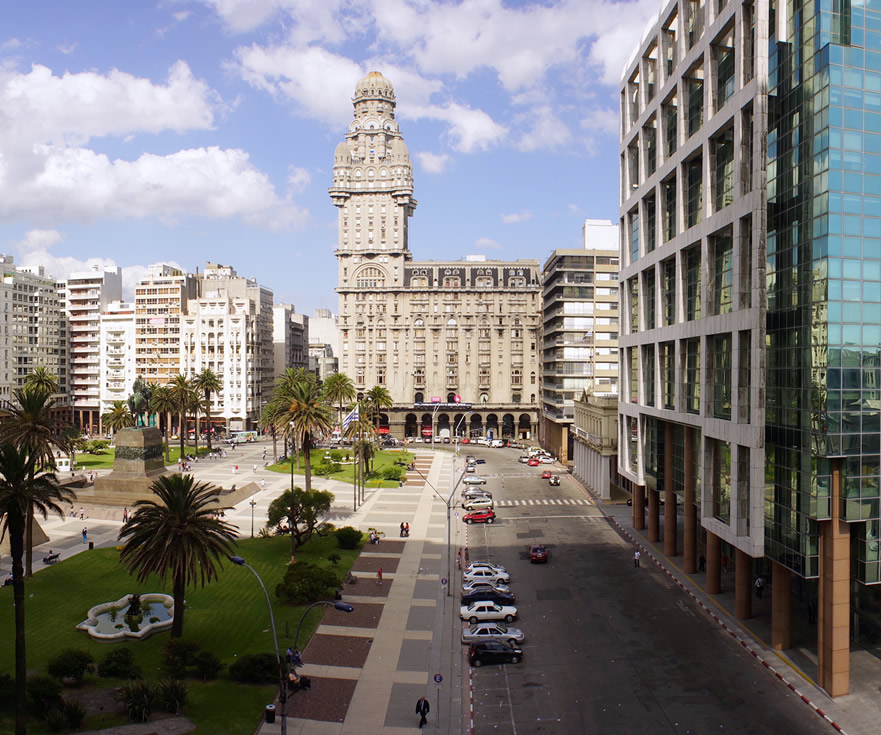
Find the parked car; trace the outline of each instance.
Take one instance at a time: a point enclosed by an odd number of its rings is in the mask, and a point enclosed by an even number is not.
[[[552,475],[552,474],[551,470],[544,470],[543,472],[542,470],[541,478],[544,479],[550,479]]]
[[[461,638],[462,643],[470,643],[475,641],[488,640],[494,638],[500,639],[512,644],[522,642],[525,637],[522,631],[517,628],[510,628],[500,623],[490,622],[480,622],[471,625],[463,630]]]
[[[462,594],[470,594],[474,592],[485,591],[492,591],[507,595],[513,598],[514,594],[508,585],[499,581],[478,579],[474,579],[469,581],[464,581],[462,588]]]
[[[554,486],[559,486],[561,482],[561,479],[559,475],[553,475],[553,473],[549,479],[549,485]]]
[[[466,473],[474,473],[476,470],[476,466],[473,464],[467,464],[465,468]]]
[[[473,523],[482,523],[493,524],[496,518],[496,515],[492,509],[485,509],[466,513],[463,517],[464,522],[469,525]]]
[[[463,444],[467,444],[471,443],[471,440],[469,438],[465,437],[461,440]]]
[[[477,568],[488,568],[503,572],[507,572],[507,570],[504,566],[487,561],[478,560],[470,562],[463,570],[465,572],[469,572]]]
[[[467,485],[482,485],[487,483],[486,479],[475,475],[471,476],[467,476],[461,481]]]
[[[507,571],[497,570],[484,567],[478,567],[463,573],[463,584],[475,581],[481,581],[488,582],[495,585],[501,584],[506,586],[510,581],[510,576]]]
[[[505,441],[498,439],[494,439],[490,441],[489,446],[492,448],[504,448],[505,444]]]
[[[518,458],[518,462],[526,464],[530,461],[530,457],[527,455],[522,455]]]
[[[530,548],[529,555],[531,563],[547,563],[548,559],[548,553],[545,545],[534,545]]]
[[[479,587],[473,591],[461,594],[461,604],[470,604],[483,601],[489,601],[501,605],[515,605],[515,596],[511,593],[503,592],[491,587]]]
[[[488,446],[489,442],[490,441],[485,438],[482,437],[477,439],[472,442],[482,446]]]
[[[540,463],[538,458],[536,457],[531,457],[530,459],[529,457],[527,464],[532,467],[539,466]]]
[[[475,464],[485,464],[486,462],[486,460],[482,458],[476,458],[478,459],[474,459],[473,462]]]
[[[474,624],[481,621],[492,621],[503,620],[506,622],[512,622],[517,616],[517,608],[513,606],[501,606],[491,602],[483,601],[467,605],[462,605],[460,609],[460,618]]]
[[[493,509],[493,499],[485,496],[483,497],[469,497],[462,501],[462,507],[468,511],[474,511],[482,509]]]
[[[472,666],[478,667],[486,663],[518,663],[522,660],[523,652],[519,647],[500,640],[488,640],[469,643],[468,661]]]
[[[465,488],[462,492],[462,499],[469,498],[486,497],[492,499],[493,493],[481,486],[471,486]]]
[[[542,455],[538,458],[540,463],[547,464],[552,464],[555,462],[554,458],[546,455]]]

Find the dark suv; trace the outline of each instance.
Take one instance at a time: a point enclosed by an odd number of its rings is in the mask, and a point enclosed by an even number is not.
[[[468,656],[469,663],[473,666],[478,667],[485,663],[518,663],[522,660],[523,652],[518,646],[510,644],[500,639],[473,642],[469,645]]]

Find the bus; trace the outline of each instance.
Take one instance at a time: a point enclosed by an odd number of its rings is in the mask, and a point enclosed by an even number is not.
[[[256,442],[258,438],[257,431],[235,431],[237,432],[231,432],[226,442],[230,444],[235,444],[252,442]]]

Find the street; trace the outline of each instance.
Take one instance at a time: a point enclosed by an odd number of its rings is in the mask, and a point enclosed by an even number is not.
[[[497,523],[469,527],[470,559],[490,560],[508,567],[520,617],[514,624],[525,632],[523,663],[486,666],[473,671],[476,733],[639,733],[645,735],[668,733],[829,733],[831,728],[708,618],[668,577],[645,558],[638,569],[633,566],[633,548],[614,531],[595,504],[582,504],[587,498],[564,472],[561,486],[553,487],[539,477],[543,468],[518,464],[519,450],[475,448],[466,451],[488,461],[476,469],[488,482],[496,503]],[[527,545],[538,542],[548,546],[550,561],[544,566],[528,562]]]

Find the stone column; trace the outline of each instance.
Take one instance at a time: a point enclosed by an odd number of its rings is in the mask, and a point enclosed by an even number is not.
[[[651,542],[658,542],[660,539],[659,516],[659,493],[657,489],[647,487],[648,499],[648,540]]]
[[[833,697],[849,694],[850,582],[850,529],[840,518],[841,476],[840,459],[834,459],[833,464],[832,481],[831,520],[820,522],[820,569],[818,611],[818,683]]]
[[[688,575],[697,572],[697,510],[695,503],[694,442],[693,440],[694,432],[692,428],[685,428],[685,449],[684,462],[685,466],[684,489],[684,519],[683,564],[684,570]]]
[[[741,620],[749,619],[752,615],[752,600],[751,595],[753,587],[752,580],[752,560],[750,556],[740,549],[735,549],[735,616]]]
[[[719,594],[721,590],[721,543],[720,538],[711,532],[707,531],[706,538],[706,592],[709,594]]]
[[[771,647],[775,650],[785,650],[791,646],[791,574],[789,569],[775,562],[772,569],[772,604],[771,627]]]
[[[676,499],[673,486],[673,424],[665,421],[665,458],[664,481],[664,554],[668,557],[676,556],[677,552],[678,518]]]
[[[634,485],[632,492],[632,523],[634,530],[645,530],[645,496],[646,488],[642,485]]]

